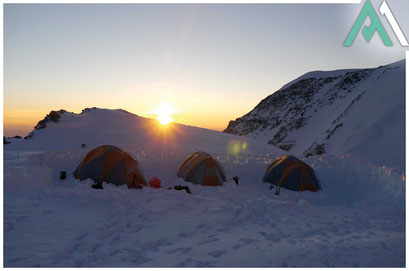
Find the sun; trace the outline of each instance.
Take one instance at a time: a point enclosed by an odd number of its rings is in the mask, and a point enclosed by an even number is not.
[[[160,114],[157,118],[160,124],[165,125],[166,125],[173,121],[173,120],[168,114],[164,113]]]
[[[170,114],[172,114],[176,113],[176,112],[175,108],[174,110],[170,103],[166,101],[162,101],[159,105],[154,111],[154,113],[158,115],[157,118],[160,124],[164,125],[168,125],[170,123],[174,121]]]

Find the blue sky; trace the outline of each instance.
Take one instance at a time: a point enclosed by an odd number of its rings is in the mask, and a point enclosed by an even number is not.
[[[122,108],[137,114],[145,116],[162,101],[168,101],[180,112],[173,117],[178,122],[213,129],[221,130],[226,127],[229,120],[237,118],[251,110],[260,100],[277,90],[283,85],[308,71],[371,67],[382,65],[403,59],[405,55],[405,48],[401,47],[386,19],[378,14],[393,43],[394,47],[385,47],[376,32],[370,44],[366,42],[360,32],[352,47],[343,47],[343,43],[362,7],[362,4],[215,4],[211,5],[197,4],[119,4],[4,4],[4,126],[6,135],[25,134],[50,110],[63,108],[69,111],[77,112],[86,107]],[[388,3],[403,32],[409,39],[409,0],[389,0]],[[382,1],[372,0],[372,4],[376,10]]]

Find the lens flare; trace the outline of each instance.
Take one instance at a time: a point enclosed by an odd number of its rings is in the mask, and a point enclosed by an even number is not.
[[[233,140],[228,143],[227,150],[228,153],[235,156],[238,155],[247,149],[247,142],[240,143],[242,142],[239,141]]]

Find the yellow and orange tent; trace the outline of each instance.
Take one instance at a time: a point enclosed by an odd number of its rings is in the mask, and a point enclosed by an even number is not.
[[[82,180],[89,178],[100,183],[105,182],[117,185],[125,184],[130,188],[140,188],[147,185],[141,168],[138,162],[128,153],[115,146],[107,145],[103,145],[90,151],[80,163],[74,172],[75,178]]]
[[[177,172],[177,177],[183,178],[185,181],[206,186],[217,186],[222,185],[222,183],[226,181],[226,178],[224,170],[221,164],[215,159],[211,155],[204,152],[196,152],[188,156]]]
[[[315,192],[321,189],[321,186],[319,181],[315,174],[314,170],[308,165],[295,157],[290,155],[286,155],[279,158],[272,162],[268,167],[263,178],[263,182],[267,182],[273,184],[278,187],[283,187],[290,190],[297,191],[304,191],[306,190]]]

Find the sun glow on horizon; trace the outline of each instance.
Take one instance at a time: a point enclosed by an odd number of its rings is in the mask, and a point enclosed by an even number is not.
[[[158,115],[157,118],[160,124],[165,125],[167,125],[175,120],[170,116],[178,112],[172,107],[170,103],[166,101],[162,101],[159,105],[152,113]]]
[[[165,125],[166,125],[173,121],[173,119],[167,114],[160,114],[157,118],[160,124]]]

